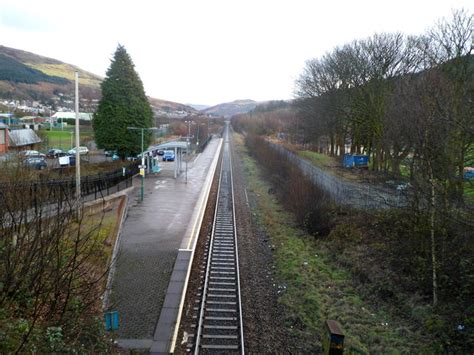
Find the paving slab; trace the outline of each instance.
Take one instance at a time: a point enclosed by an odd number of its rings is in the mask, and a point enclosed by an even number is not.
[[[160,311],[164,321],[170,324],[176,323],[176,311],[183,288],[183,283],[190,258],[189,253],[178,253],[183,241],[190,238],[186,235],[195,227],[196,207],[200,200],[201,192],[220,144],[220,139],[212,139],[206,148],[192,163],[188,164],[187,183],[184,171],[177,180],[165,174],[145,178],[144,201],[139,203],[136,198],[130,198],[131,202],[128,211],[128,216],[122,227],[121,243],[118,255],[108,310],[118,310],[120,318],[120,328],[117,332],[119,346],[126,348],[142,348],[149,349],[154,337]],[[168,286],[170,286],[172,300],[167,300],[166,309],[163,305]],[[169,336],[170,330],[160,329],[160,334]],[[140,179],[134,182],[140,184]],[[134,192],[139,193],[139,188]]]

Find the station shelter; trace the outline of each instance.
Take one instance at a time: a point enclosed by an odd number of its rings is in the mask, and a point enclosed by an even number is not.
[[[167,150],[172,150],[175,156],[174,165],[174,178],[177,178],[183,171],[183,157],[186,153],[187,155],[189,143],[184,141],[172,141],[161,144],[153,146],[148,149],[145,153],[147,170],[147,173],[153,172],[153,168],[155,167],[156,163],[153,161],[154,157],[157,157],[157,152],[160,150],[166,151]]]

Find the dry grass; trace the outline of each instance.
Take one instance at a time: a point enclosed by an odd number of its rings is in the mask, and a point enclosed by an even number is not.
[[[25,64],[46,74],[51,76],[55,76],[65,78],[71,81],[75,81],[75,72],[79,69],[69,64],[61,63],[63,64],[31,63],[25,63]],[[81,85],[86,85],[96,87],[100,87],[101,79],[97,76],[93,74],[80,70],[79,81]]]
[[[267,233],[275,249],[274,255],[280,278],[278,287],[281,293],[280,301],[287,307],[287,326],[291,332],[301,339],[302,348],[297,351],[308,352],[320,351],[323,327],[323,322],[327,319],[334,319],[340,322],[346,334],[346,351],[356,353],[407,353],[419,350],[423,341],[419,333],[408,323],[394,317],[385,309],[376,307],[363,299],[353,284],[351,273],[333,262],[323,243],[308,235],[296,226],[293,216],[286,213],[274,194],[269,194],[270,185],[266,182],[256,162],[248,156],[241,136],[234,135],[237,146],[243,159],[249,190],[256,198],[257,206],[254,212],[260,225]]]

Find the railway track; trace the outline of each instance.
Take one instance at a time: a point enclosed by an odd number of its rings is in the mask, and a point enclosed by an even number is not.
[[[188,343],[188,351],[195,354],[204,353],[245,353],[244,346],[240,288],[239,269],[233,186],[232,170],[228,134],[228,127],[226,127],[224,137],[223,152],[217,200],[214,215],[213,227],[209,243],[206,250],[201,268],[202,283],[197,296],[194,317],[196,321],[194,336],[194,342]]]

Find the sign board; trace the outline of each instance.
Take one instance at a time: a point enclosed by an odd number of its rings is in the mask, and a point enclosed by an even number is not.
[[[146,165],[139,165],[138,168],[141,169],[146,169]]]
[[[145,176],[145,169],[144,168],[140,168],[140,174],[141,176]]]
[[[69,156],[61,156],[63,157],[59,157],[59,163],[61,166],[68,165],[69,165],[70,161]]]

